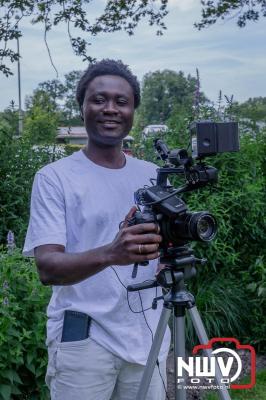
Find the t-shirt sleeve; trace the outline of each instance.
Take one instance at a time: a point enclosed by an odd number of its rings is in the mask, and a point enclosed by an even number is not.
[[[24,246],[23,251],[23,255],[33,257],[34,255],[34,248],[41,245],[50,244],[58,244],[66,246],[66,229],[65,206],[64,197],[61,188],[51,179],[41,173],[37,173],[34,179],[31,196],[30,219]]]

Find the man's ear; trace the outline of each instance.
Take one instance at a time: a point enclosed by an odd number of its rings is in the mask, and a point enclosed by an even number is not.
[[[80,117],[84,123],[83,107],[84,106],[80,106]]]

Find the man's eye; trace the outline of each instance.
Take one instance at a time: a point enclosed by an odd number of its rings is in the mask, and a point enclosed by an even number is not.
[[[96,97],[94,100],[94,101],[96,104],[100,104],[104,103],[105,99],[102,97]]]
[[[122,106],[127,104],[127,100],[124,98],[118,98],[117,100],[117,104],[119,105],[123,105]]]

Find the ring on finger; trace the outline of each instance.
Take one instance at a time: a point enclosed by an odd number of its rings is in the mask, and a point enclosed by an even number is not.
[[[141,244],[138,245],[139,254],[142,254],[143,250],[142,252],[143,248],[143,245]]]

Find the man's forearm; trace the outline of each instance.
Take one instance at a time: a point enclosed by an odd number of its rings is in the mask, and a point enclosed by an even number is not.
[[[70,285],[75,284],[101,271],[105,268],[112,264],[111,259],[108,254],[108,246],[103,246],[98,248],[79,253],[69,253],[58,251],[45,252],[43,255],[39,255],[36,261],[41,281],[45,285]]]
[[[105,268],[111,265],[120,265],[120,266],[152,260],[158,258],[160,254],[158,250],[159,244],[163,239],[158,233],[158,228],[156,224],[152,223],[144,223],[128,227],[121,228],[113,241],[109,244],[88,251],[77,253],[66,253],[64,246],[55,244],[42,245],[35,248],[34,252],[41,282],[45,285],[70,285],[75,284],[101,271]]]

